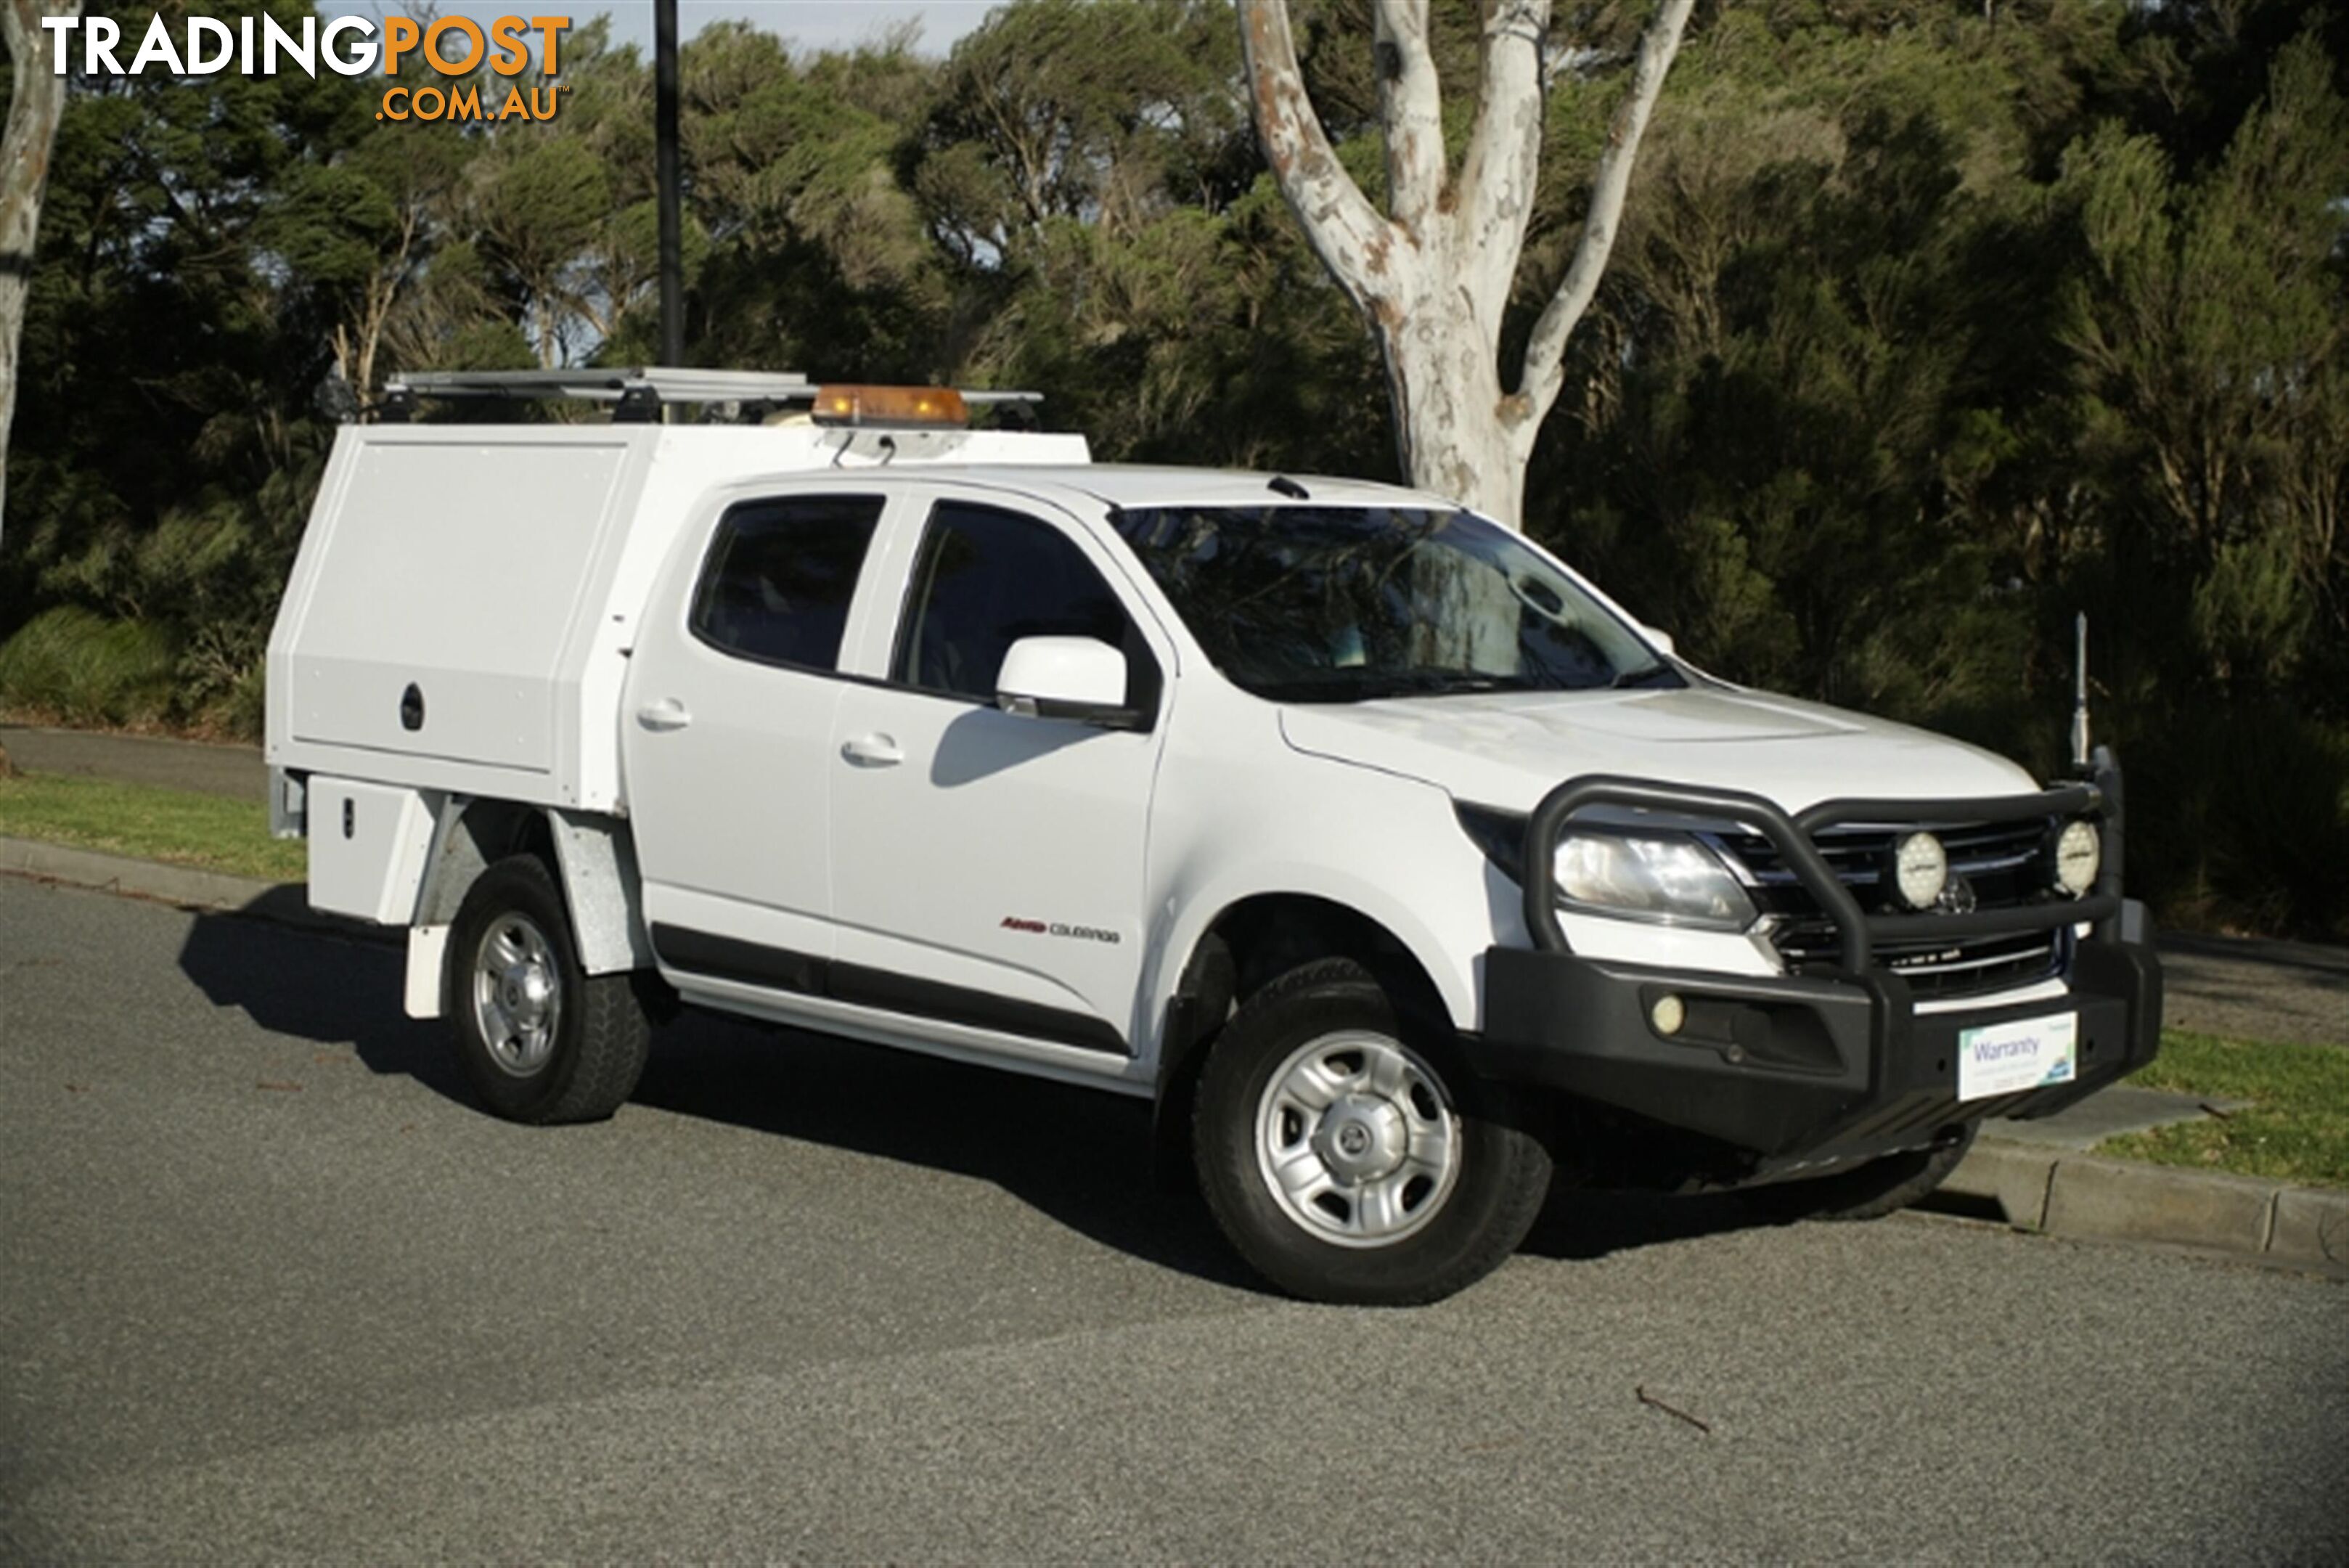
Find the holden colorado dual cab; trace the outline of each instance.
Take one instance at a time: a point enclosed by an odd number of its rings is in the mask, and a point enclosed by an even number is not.
[[[2051,785],[1971,745],[1714,679],[1530,540],[1433,495],[1355,480],[1091,464],[1081,437],[968,427],[951,391],[818,388],[795,376],[653,370],[415,378],[398,400],[592,396],[617,406],[612,422],[373,423],[341,431],[269,650],[268,748],[281,831],[306,834],[314,905],[408,929],[407,1007],[450,1019],[471,1084],[495,1114],[531,1124],[607,1117],[631,1096],[657,1017],[679,1002],[1151,1098],[1237,1251],[1278,1288],[1324,1302],[1423,1303],[1463,1288],[1504,1261],[1533,1222],[1559,1165],[1580,1182],[1766,1189],[1815,1213],[1881,1214],[1939,1183],[1988,1117],[2048,1114],[2152,1057],[2162,993],[2141,908],[2121,896],[2120,779],[2110,760]]]

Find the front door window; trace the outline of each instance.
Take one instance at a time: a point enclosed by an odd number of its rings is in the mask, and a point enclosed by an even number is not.
[[[1011,644],[1024,637],[1050,635],[1092,638],[1128,651],[1130,706],[1149,680],[1132,677],[1136,665],[1154,665],[1132,634],[1128,616],[1101,575],[1066,535],[1037,519],[988,506],[949,502],[936,508],[914,566],[892,661],[891,679],[919,691],[994,703],[998,673]]]

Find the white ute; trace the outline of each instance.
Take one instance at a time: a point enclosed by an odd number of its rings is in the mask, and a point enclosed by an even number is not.
[[[1461,1289],[1502,1262],[1534,1221],[1557,1163],[1581,1183],[1747,1188],[1810,1213],[1885,1213],[1940,1182],[1986,1117],[2054,1111],[2151,1058],[2161,992],[2140,909],[2120,896],[2119,777],[2108,756],[2049,788],[2002,759],[1927,732],[1713,680],[1532,543],[1432,495],[1357,481],[1090,464],[1081,437],[962,427],[955,393],[815,387],[795,375],[642,370],[414,377],[393,401],[591,397],[616,405],[611,423],[371,423],[341,431],[269,648],[268,749],[280,832],[306,834],[315,906],[409,929],[408,1010],[450,1017],[470,1083],[494,1113],[528,1123],[606,1117],[633,1092],[657,1014],[681,1002],[1149,1097],[1238,1252],[1279,1288],[1327,1302],[1423,1303]]]

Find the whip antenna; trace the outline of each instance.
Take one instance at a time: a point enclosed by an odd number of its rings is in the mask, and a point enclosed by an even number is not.
[[[2071,746],[2075,768],[2085,772],[2090,764],[2089,712],[2087,664],[2087,618],[2084,612],[2075,615],[2075,702],[2071,724]]]

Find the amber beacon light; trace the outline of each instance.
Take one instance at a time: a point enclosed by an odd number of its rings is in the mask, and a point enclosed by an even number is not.
[[[918,425],[959,426],[968,422],[965,401],[959,391],[946,388],[846,385],[821,387],[816,398],[814,413],[817,423],[831,425]]]

